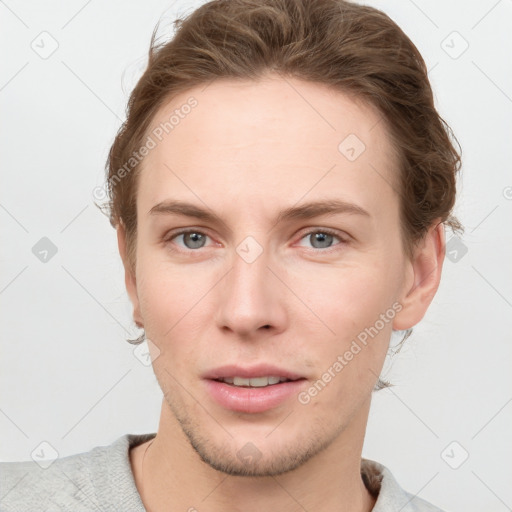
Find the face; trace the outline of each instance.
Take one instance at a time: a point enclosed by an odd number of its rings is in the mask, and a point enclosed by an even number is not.
[[[353,431],[364,429],[370,397],[384,361],[392,329],[399,324],[406,296],[414,281],[412,263],[405,255],[400,227],[396,160],[385,126],[376,111],[322,85],[270,76],[258,82],[218,81],[177,96],[157,114],[152,127],[161,139],[145,158],[139,181],[137,201],[138,226],[135,273],[126,280],[136,317],[144,327],[154,359],[153,367],[165,398],[169,430],[178,425],[200,457],[215,468],[231,474],[268,475],[291,471]],[[159,127],[193,97],[194,105],[167,134]]]

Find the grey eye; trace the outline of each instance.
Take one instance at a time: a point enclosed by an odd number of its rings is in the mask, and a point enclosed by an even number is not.
[[[182,234],[184,244],[187,248],[191,249],[195,249],[203,247],[205,243],[206,236],[200,233],[196,232],[188,232]]]
[[[330,234],[322,232],[317,232],[315,233],[310,233],[309,237],[311,244],[314,248],[326,248],[331,246],[333,241],[334,236]]]

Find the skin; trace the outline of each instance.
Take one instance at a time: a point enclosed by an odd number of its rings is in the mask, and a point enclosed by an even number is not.
[[[360,478],[361,453],[373,389],[384,362],[392,329],[409,329],[422,319],[438,287],[444,255],[444,227],[436,222],[408,258],[400,227],[396,156],[379,113],[339,91],[299,80],[269,75],[257,82],[224,80],[190,90],[172,99],[154,118],[154,128],[193,95],[199,103],[144,159],[137,198],[138,231],[135,270],[127,262],[125,233],[121,224],[118,229],[119,250],[125,266],[126,287],[134,308],[134,320],[144,327],[153,357],[153,368],[164,395],[157,436],[145,455],[143,479],[140,466],[147,442],[132,449],[130,455],[135,481],[147,510],[252,511],[262,510],[369,511],[375,503]],[[261,362],[275,364],[304,376],[302,391],[311,387],[349,347],[358,334],[374,324],[394,303],[402,308],[306,406],[295,397],[264,413],[237,413],[217,405],[206,390],[203,373],[225,364],[248,366]],[[330,199],[342,200],[364,209],[368,214],[347,212],[276,222],[277,215],[287,208]],[[176,214],[149,215],[155,205],[170,198],[190,202],[219,216],[223,222],[215,223]],[[337,148],[348,134],[356,134],[367,148],[355,161],[349,161]],[[250,264],[235,249],[248,235],[256,240],[263,252]],[[236,455],[250,441],[261,455],[251,464]],[[181,227],[205,234],[203,246],[190,236],[172,235]],[[325,228],[335,232],[318,242],[314,236]]]

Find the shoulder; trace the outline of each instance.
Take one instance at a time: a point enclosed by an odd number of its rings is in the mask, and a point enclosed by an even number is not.
[[[372,512],[389,512],[399,510],[402,512],[444,512],[439,508],[415,495],[409,493],[402,488],[394,477],[390,470],[381,464],[367,459],[362,459],[361,469],[361,473],[366,486],[370,492],[376,496],[377,500]]]
[[[134,482],[129,461],[129,448],[142,442],[155,434],[134,435],[126,433],[107,446],[98,446],[87,452],[56,459],[40,465],[34,461],[12,462],[0,462],[0,485],[1,491],[0,512],[29,511],[57,511],[72,510],[76,511],[109,510],[144,510]]]

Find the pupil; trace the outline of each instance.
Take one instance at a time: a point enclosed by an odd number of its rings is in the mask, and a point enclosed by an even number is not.
[[[326,233],[315,233],[314,236],[312,245],[316,248],[324,248],[329,246],[332,241],[332,237],[334,236]]]
[[[191,240],[191,244],[185,244],[191,248],[196,248],[201,247],[204,241],[203,238],[204,238],[201,234],[192,232],[193,233],[188,233],[184,236],[186,241],[187,237]]]

